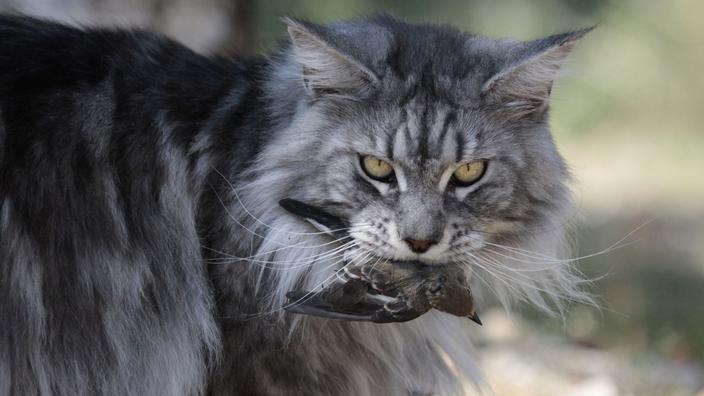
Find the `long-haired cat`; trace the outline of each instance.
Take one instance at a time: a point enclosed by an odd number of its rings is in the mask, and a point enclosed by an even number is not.
[[[25,17],[0,16],[0,395],[143,395],[242,394],[359,395],[460,394],[465,379],[479,380],[468,338],[474,323],[434,311],[408,323],[374,324],[296,316],[284,311],[287,292],[301,287],[311,291],[326,284],[346,263],[376,260],[416,260],[431,265],[462,266],[477,294],[494,293],[503,303],[524,299],[544,309],[561,308],[563,301],[589,299],[562,253],[571,205],[566,168],[548,130],[549,95],[556,72],[585,29],[532,41],[497,40],[465,33],[446,26],[410,24],[384,14],[325,26],[286,18],[290,38],[270,58],[203,57],[166,38],[143,31],[77,28]],[[310,202],[348,221],[349,237],[334,241],[277,206],[284,197]]]

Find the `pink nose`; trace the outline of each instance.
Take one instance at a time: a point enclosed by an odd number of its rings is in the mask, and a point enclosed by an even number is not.
[[[436,243],[435,241],[427,240],[419,240],[407,238],[404,240],[413,252],[418,253],[423,253],[427,251],[432,245]]]

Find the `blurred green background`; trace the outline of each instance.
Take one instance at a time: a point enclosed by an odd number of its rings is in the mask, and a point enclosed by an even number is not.
[[[499,309],[487,311],[478,341],[489,380],[498,395],[593,395],[641,394],[704,395],[704,234],[704,14],[704,2],[693,0],[667,1],[564,0],[514,1],[465,0],[425,1],[318,0],[298,1],[209,0],[197,1],[162,0],[128,1],[106,0],[0,0],[0,7],[71,22],[148,27],[165,33],[204,53],[268,51],[285,32],[278,18],[286,14],[321,22],[384,11],[414,21],[448,23],[480,34],[528,39],[595,24],[599,27],[582,41],[567,64],[568,74],[554,89],[552,123],[559,146],[572,167],[579,206],[577,229],[579,256],[601,251],[638,227],[624,248],[578,262],[581,270],[596,280],[591,288],[601,298],[602,310],[578,306],[563,321],[524,309],[509,317]]]

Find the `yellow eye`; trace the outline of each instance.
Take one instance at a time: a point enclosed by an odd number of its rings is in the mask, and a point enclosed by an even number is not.
[[[361,159],[361,165],[366,174],[371,178],[380,181],[385,182],[389,182],[393,176],[393,167],[387,162],[383,160],[373,156],[362,156]]]
[[[468,186],[476,182],[484,175],[486,167],[486,160],[477,160],[460,165],[454,172],[452,178],[452,184],[463,187]]]

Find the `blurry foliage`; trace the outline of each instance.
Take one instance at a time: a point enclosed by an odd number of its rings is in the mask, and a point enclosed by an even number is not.
[[[634,229],[646,224],[629,243],[606,254],[583,260],[579,266],[588,278],[596,280],[589,288],[597,296],[600,309],[584,306],[575,307],[564,320],[546,320],[544,314],[527,308],[523,311],[534,327],[552,334],[563,335],[580,344],[614,351],[626,357],[635,358],[636,362],[644,362],[657,355],[675,362],[704,361],[704,315],[700,315],[700,302],[704,300],[704,268],[700,254],[697,250],[701,235],[701,221],[697,219],[661,219],[650,222],[648,217],[635,216],[627,218],[611,218],[596,222],[587,222],[580,227],[581,241],[579,255],[587,255],[604,249]]]

